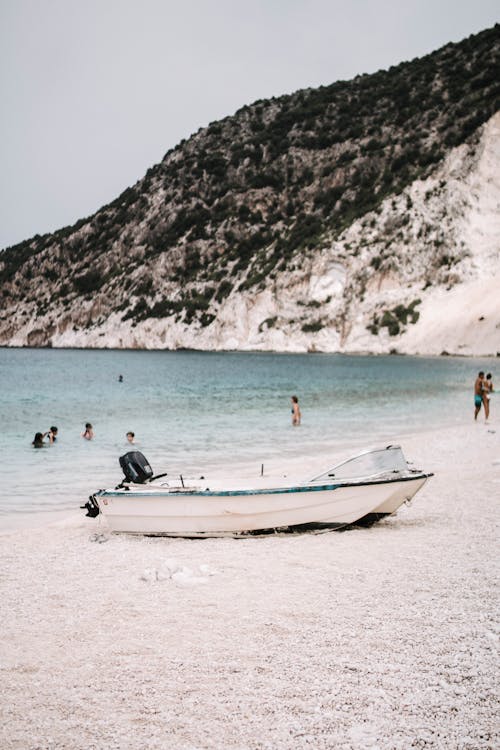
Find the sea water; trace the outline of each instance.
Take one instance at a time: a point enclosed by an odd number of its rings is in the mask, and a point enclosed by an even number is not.
[[[0,348],[0,391],[2,476],[0,482],[0,526],[6,528],[14,516],[75,510],[98,488],[116,485],[123,478],[117,457],[134,448],[126,442],[126,431],[136,432],[136,448],[144,453],[156,472],[173,471],[188,475],[212,469],[231,473],[269,465],[291,467],[295,463],[309,463],[312,470],[328,468],[345,449],[402,441],[405,434],[472,419],[472,386],[478,370],[493,371],[498,360],[447,357],[357,356],[318,354],[220,353],[149,351],[18,349]],[[32,443],[35,432],[46,432],[52,424],[59,428],[57,442],[35,450]],[[292,427],[290,396],[297,394],[302,412],[302,426]],[[95,436],[91,442],[80,437],[87,421],[93,424]]]

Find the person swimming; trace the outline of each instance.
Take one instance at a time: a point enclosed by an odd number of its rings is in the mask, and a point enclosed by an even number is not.
[[[51,426],[49,430],[46,434],[48,435],[49,441],[52,445],[57,439],[58,429],[56,426]]]
[[[82,433],[82,437],[87,440],[92,440],[94,436],[93,427],[91,423],[86,423],[85,427],[85,431]]]
[[[42,434],[41,432],[37,432],[34,437],[33,441],[32,442],[33,447],[37,448],[41,448],[45,445],[44,441],[44,437],[47,433]]]
[[[132,444],[136,443],[135,442],[135,433],[132,431],[130,431],[126,433],[126,435],[127,441]]]

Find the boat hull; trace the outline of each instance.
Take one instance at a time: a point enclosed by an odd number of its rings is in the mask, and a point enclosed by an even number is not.
[[[301,526],[314,524],[337,528],[352,524],[380,508],[390,507],[400,500],[399,504],[417,491],[425,481],[426,476],[410,478],[343,485],[311,486],[255,490],[216,492],[185,491],[177,492],[138,488],[98,492],[94,497],[111,530],[115,532],[184,537],[231,536],[279,528]]]
[[[411,480],[393,488],[393,492],[378,506],[369,513],[359,519],[356,523],[362,525],[369,525],[389,515],[393,515],[404,503],[408,503],[413,497],[423,486],[427,480],[433,474],[428,474]]]

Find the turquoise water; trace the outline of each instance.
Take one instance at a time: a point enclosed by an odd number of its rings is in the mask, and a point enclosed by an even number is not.
[[[444,424],[463,423],[472,417],[472,384],[479,368],[493,372],[499,360],[454,358],[372,357],[314,354],[229,353],[0,349],[0,401],[2,420],[0,440],[4,468],[0,489],[0,522],[15,514],[77,509],[89,493],[101,487],[113,485],[122,479],[117,457],[130,449],[124,434],[131,429],[137,434],[138,448],[146,454],[156,473],[174,468],[185,473],[210,467],[235,469],[280,460],[289,464],[299,458],[317,459],[318,455],[332,454],[350,446],[361,447],[382,441],[394,442],[406,434]],[[45,432],[52,424],[59,427],[58,443],[36,451],[30,444],[36,431]],[[300,429],[290,426],[290,395],[298,394],[303,417]],[[80,437],[86,421],[93,423],[96,438],[89,443]]]

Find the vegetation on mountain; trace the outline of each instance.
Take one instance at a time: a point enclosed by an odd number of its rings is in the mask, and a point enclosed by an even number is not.
[[[135,185],[93,215],[52,234],[38,235],[0,253],[0,278],[3,313],[23,302],[35,317],[45,317],[51,309],[70,310],[79,299],[89,300],[85,314],[74,321],[79,327],[100,324],[114,311],[135,323],[151,318],[171,317],[188,325],[210,326],[219,307],[230,293],[262,288],[285,269],[300,269],[311,254],[334,240],[357,219],[377,209],[387,196],[400,194],[410,183],[429,174],[450,148],[474,138],[477,130],[500,106],[500,25],[423,57],[376,73],[244,106],[232,116],[208,126],[174,148]],[[418,318],[417,299],[407,307],[389,309],[372,321],[373,333],[386,326],[391,336]],[[455,256],[430,232],[418,241],[433,243],[433,268],[451,268]],[[387,271],[395,261],[389,248],[371,260],[374,271]],[[302,324],[302,331],[319,331],[326,320],[320,315]],[[276,317],[264,321],[268,328],[278,325]]]
[[[419,318],[419,313],[415,308],[421,303],[421,299],[416,299],[407,306],[400,304],[389,310],[384,310],[381,316],[374,315],[372,324],[367,327],[373,334],[377,334],[381,328],[386,327],[390,336],[395,336],[399,334],[408,323],[416,323]]]

